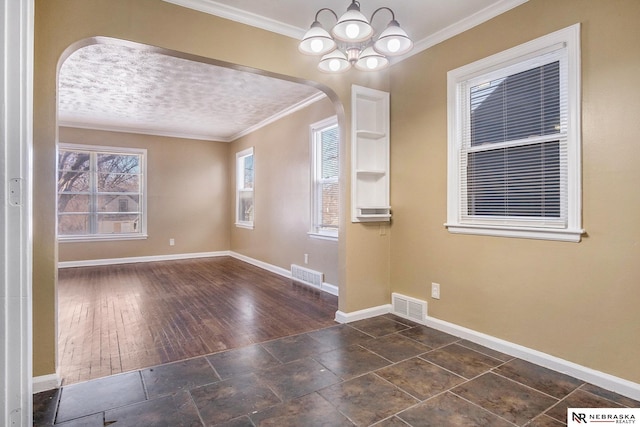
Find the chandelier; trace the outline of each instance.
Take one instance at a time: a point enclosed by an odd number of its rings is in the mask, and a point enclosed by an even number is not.
[[[360,2],[353,0],[346,12],[340,18],[332,9],[322,8],[315,14],[315,19],[310,28],[305,34],[299,45],[300,52],[310,55],[322,55],[318,67],[321,71],[334,73],[347,71],[353,66],[360,70],[367,71],[373,71],[383,69],[389,65],[388,57],[401,55],[410,51],[413,46],[413,42],[395,19],[395,13],[388,7],[381,7],[374,11],[369,20],[360,12]],[[377,37],[371,23],[376,14],[384,9],[391,13],[391,20],[383,31]],[[324,29],[318,20],[318,15],[324,11],[329,11],[337,21],[330,33]]]

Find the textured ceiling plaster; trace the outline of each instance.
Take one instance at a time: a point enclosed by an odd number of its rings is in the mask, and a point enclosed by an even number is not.
[[[62,65],[59,76],[59,124],[72,126],[224,141],[230,141],[281,114],[293,106],[322,95],[317,88],[264,76],[184,59],[132,47],[107,44],[96,44],[81,48],[73,53]]]

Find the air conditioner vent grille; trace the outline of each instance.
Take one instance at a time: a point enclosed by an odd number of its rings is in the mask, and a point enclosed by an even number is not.
[[[322,288],[323,280],[323,273],[303,267],[293,264],[291,266],[291,275],[292,279],[310,286],[320,289]]]
[[[397,315],[423,324],[427,315],[427,301],[420,300],[397,293],[392,293],[392,301],[393,313]]]

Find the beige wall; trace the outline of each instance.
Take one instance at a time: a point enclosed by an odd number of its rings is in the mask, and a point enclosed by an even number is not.
[[[60,128],[59,142],[67,143],[142,148],[147,150],[147,240],[135,240],[73,243],[61,242],[59,246],[59,261],[70,261],[225,251],[229,249],[229,220],[228,166],[227,162],[228,144],[219,142],[193,140],[114,132],[109,132],[71,128]],[[169,238],[175,238],[175,246],[169,246]]]
[[[610,1],[586,0],[531,0],[524,5],[411,58],[392,69],[392,202],[394,218],[391,234],[391,278],[392,290],[429,301],[429,315],[635,382],[640,382],[640,261],[640,168],[637,163],[640,158],[640,109],[637,79],[640,74],[640,3],[636,0]],[[587,233],[581,244],[449,234],[442,224],[446,221],[447,134],[446,75],[447,71],[578,22],[582,23],[583,225]],[[429,299],[430,282],[441,283],[441,300]]]
[[[338,242],[312,238],[307,234],[310,230],[310,193],[311,183],[309,125],[336,115],[336,108],[328,99],[324,99],[233,142],[229,151],[229,191],[231,195],[229,210],[231,221],[235,221],[235,153],[254,146],[255,187],[254,194],[255,218],[254,229],[247,229],[231,226],[231,250],[249,257],[289,270],[292,263],[323,272],[325,282],[338,286]],[[304,264],[304,253],[309,254],[309,265]]]
[[[344,117],[350,116],[350,89],[352,83],[385,90],[389,87],[388,72],[376,73],[355,72],[339,75],[327,75],[316,70],[316,58],[300,55],[297,49],[298,40],[233,22],[158,0],[35,0],[34,117],[34,136],[33,291],[33,372],[35,377],[55,373],[55,300],[58,252],[55,236],[55,146],[57,138],[56,105],[57,68],[59,59],[70,46],[96,36],[112,37],[160,47],[242,66],[303,81],[312,82],[330,95],[341,122],[345,144],[340,148],[344,166],[349,164],[350,128]],[[347,312],[388,303],[390,290],[389,279],[388,235],[380,237],[376,230],[347,222],[343,214],[341,221],[339,256],[340,310]],[[349,170],[343,166],[341,180],[341,199],[345,213],[349,211]]]
[[[349,211],[349,147],[350,87],[353,83],[385,90],[391,88],[392,140],[392,170],[391,193],[394,218],[391,230],[381,237],[378,227],[350,223],[342,216],[339,256],[340,310],[348,312],[389,303],[391,290],[428,300],[428,286],[433,280],[442,284],[442,300],[429,300],[429,312],[433,316],[639,383],[640,311],[636,308],[640,297],[639,191],[640,171],[635,162],[640,158],[638,90],[635,81],[640,72],[640,31],[635,21],[640,14],[640,3],[635,0],[533,0],[501,16],[412,57],[384,73],[365,74],[356,71],[332,77],[315,71],[314,59],[298,55],[295,40],[155,0],[36,0],[34,107],[34,252],[33,299],[34,375],[46,375],[55,371],[55,292],[57,252],[55,238],[55,101],[57,61],[70,44],[97,35],[126,39],[321,83],[336,103],[343,126],[341,195],[345,213]],[[446,71],[575,23],[582,22],[583,104],[583,224],[588,234],[580,244],[530,240],[451,235],[444,228],[446,213]]]

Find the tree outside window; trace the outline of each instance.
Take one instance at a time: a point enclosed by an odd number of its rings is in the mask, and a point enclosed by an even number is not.
[[[144,208],[144,167],[146,151],[104,147],[61,144],[58,153],[58,180],[57,185],[58,237],[64,240],[82,240],[87,239],[143,237],[145,232]]]

